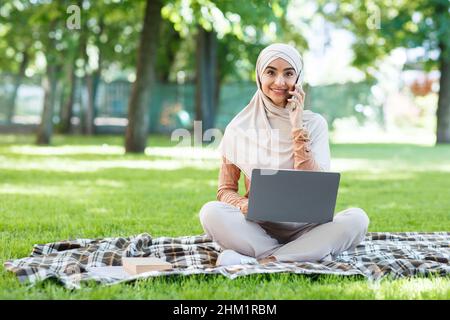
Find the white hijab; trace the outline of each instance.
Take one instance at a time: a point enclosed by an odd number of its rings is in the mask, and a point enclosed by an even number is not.
[[[301,84],[303,80],[303,62],[300,54],[293,46],[277,43],[267,47],[260,52],[256,65],[256,80],[258,88],[250,102],[242,111],[235,116],[227,126],[219,147],[220,154],[239,168],[251,180],[251,173],[254,168],[267,169],[293,169],[294,164],[293,153],[293,143],[288,109],[275,106],[272,102],[262,91],[260,77],[267,66],[275,59],[281,58],[288,62],[295,70],[298,76],[296,84]],[[303,123],[305,124],[312,119],[314,113],[308,110],[303,111]]]

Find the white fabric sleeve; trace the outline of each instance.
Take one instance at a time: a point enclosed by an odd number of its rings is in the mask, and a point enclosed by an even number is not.
[[[310,133],[310,137],[311,141],[310,144],[314,159],[319,164],[321,171],[330,171],[330,153],[329,140],[328,125],[326,120],[322,115],[317,114],[315,121],[311,121],[311,127],[307,129]]]

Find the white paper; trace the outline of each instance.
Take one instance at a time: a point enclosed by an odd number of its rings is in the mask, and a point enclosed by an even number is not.
[[[130,278],[133,276],[128,273],[125,270],[122,266],[108,266],[104,267],[91,267],[87,268],[88,273],[92,275],[103,277],[109,277],[117,279],[123,279]]]

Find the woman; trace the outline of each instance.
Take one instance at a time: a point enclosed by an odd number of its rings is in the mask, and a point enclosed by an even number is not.
[[[216,263],[218,266],[249,263],[265,263],[273,261],[288,262],[310,262],[330,260],[341,252],[355,247],[363,240],[369,224],[369,220],[365,212],[358,208],[350,208],[336,214],[332,222],[322,224],[252,221],[246,219],[251,172],[253,168],[271,168],[326,171],[330,169],[330,157],[327,122],[321,115],[303,109],[305,94],[301,86],[303,75],[303,64],[301,56],[295,48],[285,44],[273,44],[261,51],[256,66],[257,90],[249,104],[228,124],[219,148],[222,158],[217,195],[217,200],[206,203],[201,209],[199,215],[204,231],[225,250],[219,256]],[[246,194],[242,197],[238,192],[238,186],[241,170],[245,175]]]

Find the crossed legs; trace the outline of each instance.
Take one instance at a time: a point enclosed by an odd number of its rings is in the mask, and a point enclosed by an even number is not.
[[[285,243],[281,243],[276,239],[280,239],[280,235],[268,233],[259,223],[247,220],[238,208],[223,202],[212,201],[205,204],[199,212],[200,221],[205,232],[224,249],[231,249],[241,254],[259,259],[272,258],[284,262],[294,261],[313,262],[323,260],[355,247],[363,240],[368,228],[369,220],[365,212],[358,208],[349,208],[336,214],[332,222],[308,227],[299,227],[288,239]]]

